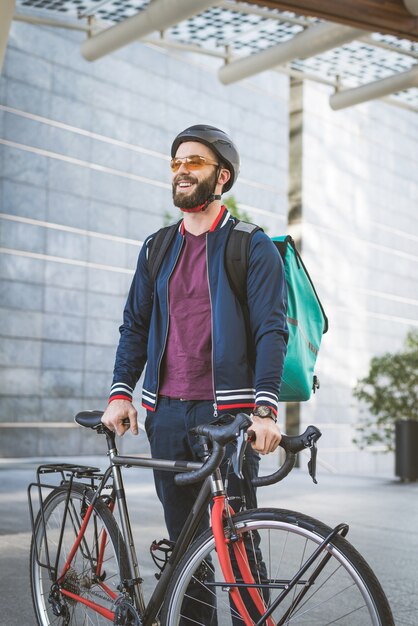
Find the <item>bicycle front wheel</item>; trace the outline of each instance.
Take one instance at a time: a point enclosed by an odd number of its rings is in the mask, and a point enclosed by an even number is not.
[[[315,519],[295,512],[275,509],[260,509],[237,514],[234,519],[238,536],[243,539],[254,580],[263,598],[265,607],[273,607],[270,624],[300,626],[323,626],[334,624],[341,626],[394,626],[392,614],[384,593],[373,572],[358,552],[342,536],[335,536],[318,551],[320,546],[333,530]],[[210,529],[197,539],[180,562],[166,595],[167,599],[163,608],[162,623],[171,626],[195,626],[199,624],[206,626],[238,626],[244,623],[229,596],[229,588],[222,576],[217,559],[213,534]],[[265,624],[260,613],[253,604],[244,584],[240,591],[254,624]],[[301,576],[300,572],[311,556],[313,561]]]
[[[59,487],[53,490],[44,502],[44,524],[40,512],[37,517],[30,553],[30,573],[32,597],[36,616],[39,626],[74,626],[84,624],[99,626],[109,626],[110,620],[87,604],[90,602],[112,612],[114,603],[119,594],[118,586],[122,580],[130,578],[126,548],[115,520],[109,509],[101,499],[97,501],[85,532],[66,573],[62,576],[63,569],[73,547],[87,508],[93,494],[85,485],[73,484],[71,491],[68,508],[66,513],[67,488]],[[84,599],[85,603],[66,595],[65,591]],[[50,571],[45,565],[49,563],[56,571]]]

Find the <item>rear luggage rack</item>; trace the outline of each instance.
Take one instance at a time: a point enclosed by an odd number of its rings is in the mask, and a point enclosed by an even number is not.
[[[60,487],[67,491],[64,514],[66,517],[68,510],[71,490],[74,478],[87,481],[85,482],[77,483],[85,486],[85,491],[93,490],[97,490],[97,483],[103,483],[105,476],[98,467],[76,464],[61,463],[59,464],[47,464],[41,465],[37,468],[36,477],[36,482],[31,483],[28,487],[28,499],[32,534],[35,548],[36,560],[39,566],[48,570],[51,581],[55,582],[57,575],[57,563],[52,564],[47,550],[46,555],[46,562],[42,563],[40,559],[35,522],[38,513],[41,512],[41,523],[42,529],[39,536],[45,537],[45,544],[48,545],[46,539],[47,531],[44,514],[44,505],[45,499],[50,492],[56,488]],[[57,560],[60,550],[60,545],[58,549]]]

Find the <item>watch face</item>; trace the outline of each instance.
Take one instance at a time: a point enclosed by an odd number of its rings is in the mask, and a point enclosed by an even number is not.
[[[266,417],[272,414],[271,408],[267,406],[258,406],[256,410],[256,413],[261,417]]]

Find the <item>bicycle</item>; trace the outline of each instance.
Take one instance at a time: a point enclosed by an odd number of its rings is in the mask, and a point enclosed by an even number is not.
[[[251,421],[247,415],[240,414],[227,423],[200,426],[193,432],[205,440],[205,455],[202,463],[182,462],[118,455],[115,436],[101,424],[101,411],[78,413],[77,423],[107,437],[109,466],[103,474],[95,467],[66,464],[49,464],[38,466],[37,480],[29,485],[28,492],[33,535],[30,554],[31,589],[38,626],[72,626],[87,624],[126,626],[234,625],[258,626],[309,625],[390,626],[394,624],[390,607],[378,580],[363,558],[345,539],[349,526],[341,524],[332,529],[312,518],[297,512],[271,508],[247,510],[234,514],[228,502],[219,466],[229,442],[236,441],[236,449],[231,462],[238,475]],[[129,517],[122,475],[122,467],[143,467],[177,472],[175,480],[180,484],[203,481],[196,503],[175,546],[165,541],[152,543],[151,550],[162,552],[154,561],[159,564],[158,582],[146,606],[142,590],[142,582]],[[274,474],[254,479],[257,486],[273,484],[286,477],[294,466],[297,452],[310,448],[309,472],[315,483],[317,441],[322,433],[310,425],[303,435],[283,438],[281,444],[285,451],[285,462]],[[211,528],[195,537],[201,519],[211,503]],[[60,481],[59,485],[46,483],[54,474]],[[119,510],[120,527],[115,518],[115,505]],[[39,510],[35,518],[35,489]]]

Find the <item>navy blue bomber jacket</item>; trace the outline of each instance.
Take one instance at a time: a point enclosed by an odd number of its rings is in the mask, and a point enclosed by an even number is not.
[[[212,368],[214,396],[214,416],[220,410],[254,407],[259,404],[269,405],[277,412],[279,391],[288,335],[286,319],[287,295],[283,264],[279,253],[267,235],[258,230],[251,239],[247,280],[247,299],[255,362],[251,362],[247,340],[246,321],[240,304],[230,286],[224,265],[225,247],[234,219],[223,206],[220,213],[207,237],[207,269],[212,316]],[[133,390],[147,362],[142,393],[142,405],[150,411],[154,411],[158,401],[161,365],[167,340],[169,315],[168,284],[182,249],[184,226],[182,222],[163,260],[153,287],[150,280],[147,261],[148,250],[153,234],[144,242],[126,304],[116,357],[110,401],[117,398],[132,399]]]

